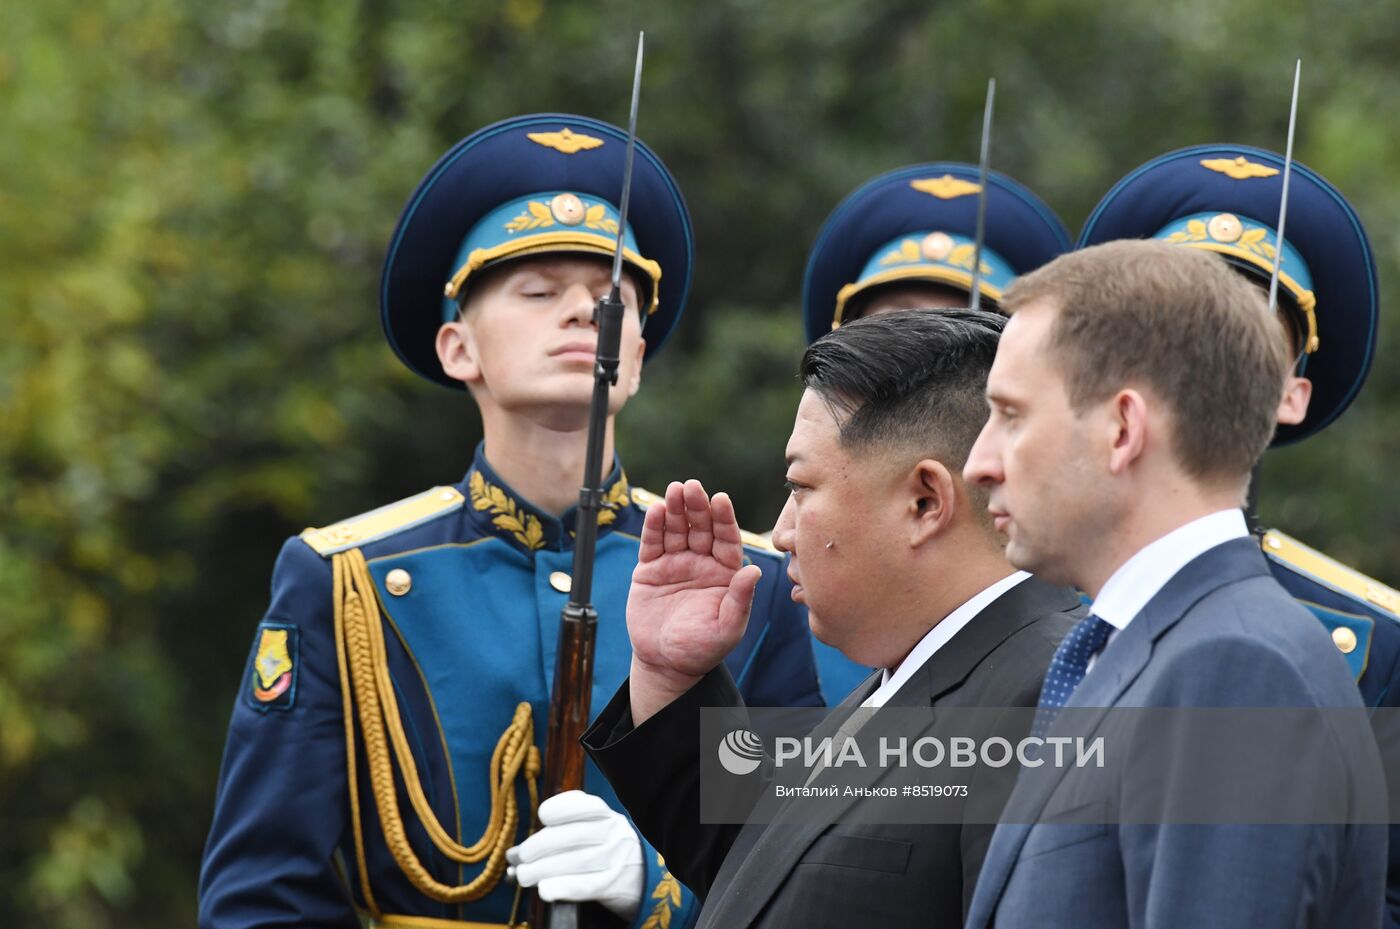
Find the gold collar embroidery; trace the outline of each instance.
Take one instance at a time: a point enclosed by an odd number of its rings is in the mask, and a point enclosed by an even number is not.
[[[545,546],[543,526],[538,517],[519,508],[514,500],[501,488],[486,481],[478,469],[472,473],[469,484],[470,497],[474,510],[491,512],[494,526],[513,535],[519,543],[532,552]]]
[[[492,525],[510,535],[528,551],[533,552],[542,548],[547,544],[545,525],[541,519],[502,488],[488,481],[480,470],[473,470],[469,480],[469,495],[472,506],[476,511],[490,513]],[[607,526],[615,522],[620,512],[632,502],[631,487],[623,471],[602,497],[597,520],[600,527]],[[573,535],[571,526],[568,531]]]

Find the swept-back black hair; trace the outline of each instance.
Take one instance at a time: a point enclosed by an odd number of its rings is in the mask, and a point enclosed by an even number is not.
[[[874,447],[906,449],[937,458],[950,468],[961,469],[987,417],[986,381],[1006,318],[996,313],[966,309],[909,310],[857,319],[819,338],[807,348],[800,366],[801,382],[824,400],[839,425],[840,443],[850,451]]]

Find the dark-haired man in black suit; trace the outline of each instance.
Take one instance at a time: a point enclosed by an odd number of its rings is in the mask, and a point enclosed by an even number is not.
[[[792,554],[793,597],[807,604],[813,633],[855,661],[878,669],[846,699],[826,725],[833,728],[862,707],[1033,707],[1054,648],[1083,611],[1073,590],[1044,583],[1009,566],[980,489],[961,480],[960,471],[987,414],[983,392],[1004,320],[993,313],[950,310],[899,313],[863,319],[820,338],[807,349],[801,369],[805,389],[787,451],[790,496],[773,535],[775,545]],[[671,871],[704,898],[700,927],[871,925],[876,921],[959,927],[992,829],[984,824],[869,823],[834,809],[829,819],[785,820],[781,809],[771,824],[703,825],[699,818],[700,707],[743,705],[721,659],[743,633],[757,572],[744,562],[731,502],[693,482],[673,484],[647,514],[627,612],[634,653],[631,674],[584,740],[642,831],[664,856]],[[937,718],[926,733],[936,738],[973,732],[942,732]]]

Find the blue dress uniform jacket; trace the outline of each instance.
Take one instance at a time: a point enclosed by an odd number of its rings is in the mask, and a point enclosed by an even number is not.
[[[1400,593],[1344,565],[1277,530],[1267,530],[1260,542],[1276,580],[1302,605],[1311,611],[1324,625],[1337,648],[1346,659],[1359,686],[1363,701],[1368,707],[1395,706],[1400,698],[1400,613]]]
[[[1356,678],[1363,703],[1371,708],[1400,706],[1400,593],[1346,566],[1279,531],[1270,529],[1262,537],[1261,546],[1276,580],[1300,603],[1322,622]],[[1400,927],[1400,826],[1391,826],[1388,866],[1386,927]]]
[[[383,652],[405,739],[430,811],[456,842],[469,846],[488,830],[492,807],[492,752],[524,703],[533,717],[533,743],[543,752],[560,612],[566,601],[572,558],[573,511],[557,519],[532,507],[494,474],[480,451],[462,484],[431,491],[285,543],[274,572],[271,603],[259,628],[234,708],[200,884],[200,924],[208,929],[260,926],[359,926],[362,912],[386,926],[428,925],[421,918],[501,924],[510,917],[515,888],[504,879],[479,899],[463,903],[440,903],[421,892],[392,854],[373,791],[366,735],[355,711],[355,770],[347,768],[347,700],[340,682],[347,659],[338,645],[331,556],[356,547],[363,552],[383,620]],[[780,555],[752,544],[745,553],[764,570],[748,630],[725,664],[753,705],[820,705],[805,614],[791,601]],[[614,468],[600,521],[594,592],[598,615],[593,711],[599,711],[629,673],[631,656],[624,611],[648,493],[630,488],[620,468]],[[402,831],[429,878],[446,886],[468,883],[482,871],[483,864],[458,864],[436,850],[414,808],[400,764],[392,774]],[[643,839],[646,876],[636,927],[684,926],[695,904]],[[523,772],[511,780],[520,823],[500,843],[502,850],[524,838],[532,810]],[[584,788],[622,810],[612,789],[590,760]]]

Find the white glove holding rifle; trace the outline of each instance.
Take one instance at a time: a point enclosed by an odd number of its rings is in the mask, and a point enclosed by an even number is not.
[[[517,846],[507,850],[508,874],[523,887],[537,887],[541,899],[551,903],[596,901],[627,922],[633,921],[640,907],[645,872],[640,841],[631,823],[597,796],[576,790],[563,792],[540,803],[538,813],[542,828]]]

